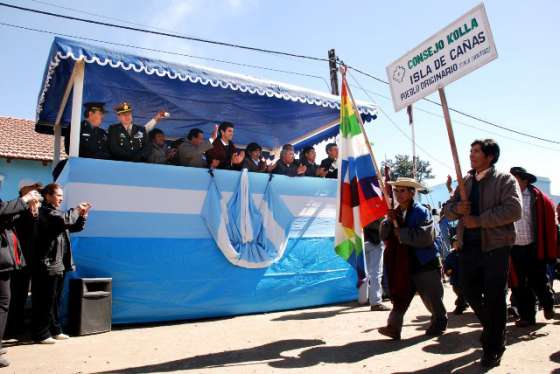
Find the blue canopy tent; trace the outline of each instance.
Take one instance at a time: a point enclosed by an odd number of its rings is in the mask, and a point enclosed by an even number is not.
[[[55,160],[59,157],[61,132],[70,125],[70,158],[58,180],[65,188],[65,206],[70,207],[83,200],[91,201],[93,205],[85,230],[72,236],[74,255],[78,270],[73,277],[113,277],[113,323],[126,323],[201,318],[297,308],[356,299],[356,277],[354,269],[335,254],[333,245],[337,187],[336,181],[318,178],[275,176],[272,180],[266,175],[255,173],[245,174],[246,195],[253,199],[255,207],[268,197],[274,206],[281,205],[290,222],[278,230],[285,238],[281,254],[265,267],[252,269],[236,266],[220,252],[203,211],[208,201],[210,184],[225,201],[239,191],[240,172],[216,169],[212,178],[205,169],[79,158],[79,129],[84,101],[104,101],[110,107],[122,101],[132,103],[135,122],[142,124],[162,108],[171,113],[171,117],[157,124],[171,138],[184,137],[189,128],[199,127],[209,134],[216,122],[229,121],[235,124],[235,142],[240,145],[255,141],[272,152],[288,142],[298,145],[315,144],[338,133],[339,97],[289,85],[192,65],[180,65],[129,54],[56,37],[51,49],[38,102],[36,131],[55,134]],[[363,120],[370,121],[376,118],[376,108],[373,104],[358,103]],[[117,121],[114,113],[108,112],[104,126]],[[274,218],[276,212],[262,209]]]
[[[286,143],[299,144],[311,138],[314,143],[336,135],[338,131],[339,103],[338,97],[277,82],[261,80],[243,75],[191,65],[180,65],[121,52],[62,38],[55,38],[50,53],[38,102],[36,131],[44,133],[52,133],[59,123],[62,129],[69,125],[73,117],[69,97],[70,91],[74,92],[72,103],[95,101],[106,102],[109,109],[105,125],[117,122],[116,117],[110,108],[120,102],[126,101],[133,105],[135,122],[143,124],[162,108],[172,116],[158,125],[170,138],[184,137],[190,128],[198,127],[210,134],[215,124],[225,120],[235,124],[235,142],[241,145],[256,142],[268,150],[274,150]],[[373,104],[359,103],[359,109],[365,122],[376,119],[376,108]],[[76,117],[80,117],[81,107],[74,109]]]

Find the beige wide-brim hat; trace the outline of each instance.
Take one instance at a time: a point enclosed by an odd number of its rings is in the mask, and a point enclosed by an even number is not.
[[[414,179],[412,178],[402,177],[398,177],[396,181],[389,181],[388,184],[394,187],[398,187],[413,188],[417,190],[421,190],[425,189],[425,187]]]

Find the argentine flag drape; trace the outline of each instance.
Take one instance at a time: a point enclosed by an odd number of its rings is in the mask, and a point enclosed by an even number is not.
[[[288,240],[289,231],[294,217],[279,196],[273,192],[272,180],[268,182],[263,198],[257,208],[249,191],[248,171],[244,169],[241,175],[238,187],[227,204],[224,200],[215,182],[215,178],[211,178],[209,189],[202,210],[201,214],[208,228],[218,247],[229,261],[235,265],[248,268],[265,268],[283,256]]]
[[[350,98],[346,80],[343,76],[342,83],[340,121],[339,157],[341,161],[338,177],[337,217],[335,233],[335,249],[337,253],[359,271],[363,269],[363,228],[386,214],[387,210],[387,205],[384,199],[368,145]]]

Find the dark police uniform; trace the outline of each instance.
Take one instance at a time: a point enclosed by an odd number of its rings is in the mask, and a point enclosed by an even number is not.
[[[132,124],[130,134],[121,123],[117,123],[110,126],[108,131],[109,149],[112,159],[116,160],[142,162],[147,161],[151,151],[151,149],[145,127]],[[120,114],[132,111],[132,107],[127,103],[122,103],[115,107],[115,111]]]
[[[79,157],[102,159],[109,159],[110,155],[108,147],[108,141],[107,132],[100,127],[94,127],[86,120],[81,122],[80,131]],[[100,102],[89,102],[84,104],[86,117],[90,111],[101,111],[105,114],[104,103]],[[66,159],[59,162],[52,171],[53,181],[56,181],[63,169],[67,161]],[[70,128],[63,128],[65,153],[69,156],[70,144]]]
[[[81,125],[80,132],[80,140],[79,157],[102,159],[109,159],[110,155],[108,147],[108,136],[106,131],[99,127],[94,127],[86,120],[84,120]],[[70,135],[65,136],[65,149],[67,154],[69,154],[70,142]]]

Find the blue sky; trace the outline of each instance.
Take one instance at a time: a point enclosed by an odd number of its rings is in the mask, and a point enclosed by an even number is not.
[[[281,2],[249,0],[115,1],[103,0],[89,1],[44,0],[56,5],[75,8],[153,27],[206,38],[323,57],[333,47],[345,62],[385,79],[385,66],[476,5],[478,1],[304,1],[286,0]],[[560,3],[553,1],[511,2],[492,0],[485,2],[499,55],[498,59],[447,87],[446,94],[450,105],[502,125],[554,140],[560,140],[558,106],[560,79],[554,68],[560,59],[556,41],[560,34],[557,28]],[[0,8],[0,22],[11,23],[63,33],[186,53],[198,56],[216,58],[321,76],[325,79],[310,78],[175,56],[141,53],[179,62],[195,63],[327,91],[328,67],[326,63],[258,54],[234,49],[147,35],[130,31],[119,31]],[[0,44],[3,57],[0,61],[0,115],[33,119],[38,91],[53,36],[18,30],[0,26]],[[458,115],[452,115],[463,171],[467,171],[469,143],[475,138],[494,137],[502,147],[502,156],[498,165],[503,171],[512,166],[523,166],[536,174],[551,178],[553,192],[560,193],[560,169],[556,166],[560,155],[560,146],[520,137]],[[383,115],[368,129],[378,160],[399,153],[411,153],[411,143],[395,127],[409,133],[405,113],[394,113],[387,86],[354,73],[371,98],[384,109],[391,120]],[[440,107],[423,102],[416,107],[429,113],[416,110],[417,142],[426,152],[419,150],[420,157],[431,162],[437,178],[432,183],[444,181],[447,174],[454,172]],[[56,8],[40,1],[24,0],[6,0],[14,4],[84,17],[92,16]],[[370,100],[359,87],[353,87],[354,97]]]

